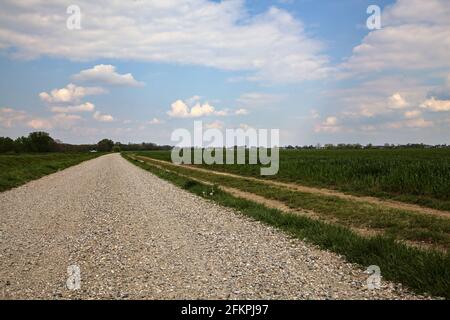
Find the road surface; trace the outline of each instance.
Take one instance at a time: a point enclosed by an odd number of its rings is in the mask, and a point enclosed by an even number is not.
[[[416,298],[398,286],[384,281],[380,289],[368,290],[366,284],[368,275],[355,266],[345,262],[341,257],[290,237],[280,231],[184,191],[129,163],[118,154],[111,154],[91,160],[0,194],[0,299],[36,298],[55,299],[184,299],[329,299]]]

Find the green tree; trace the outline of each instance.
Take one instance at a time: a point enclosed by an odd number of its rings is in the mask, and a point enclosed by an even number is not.
[[[18,137],[14,142],[14,149],[16,153],[20,153],[30,151],[29,142],[28,138],[21,136],[23,137]]]
[[[14,142],[11,138],[7,137],[0,137],[0,153],[2,153],[14,151]]]
[[[37,152],[47,152],[54,151],[56,145],[55,141],[51,138],[49,134],[45,132],[34,132],[30,133],[27,139],[28,140],[28,144],[29,150],[26,151]]]
[[[112,140],[108,139],[103,139],[97,143],[97,150],[101,152],[108,152],[112,151],[113,145],[114,147],[114,143]]]

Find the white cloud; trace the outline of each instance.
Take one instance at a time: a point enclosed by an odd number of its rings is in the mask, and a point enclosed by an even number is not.
[[[51,108],[52,113],[53,112],[60,113],[82,112],[90,112],[94,111],[95,107],[95,105],[89,102],[87,102],[79,105],[73,106],[62,107],[58,107],[56,106]]]
[[[101,122],[110,122],[114,121],[114,117],[108,114],[103,114],[97,111],[96,111],[93,116],[94,119]]]
[[[190,108],[187,103],[181,100],[178,100],[171,104],[171,110],[166,113],[171,117],[178,118],[189,118],[207,116],[215,115],[218,116],[224,116],[228,113],[224,110],[216,111],[215,107],[211,105],[207,102],[202,104],[203,103],[198,102]]]
[[[34,129],[37,130],[49,129],[53,128],[53,127],[52,123],[48,120],[47,119],[35,118],[37,119],[33,119],[27,122],[27,124],[29,127]]]
[[[240,109],[235,110],[235,114],[238,115],[245,115],[249,114],[248,110],[244,108],[240,108]]]
[[[422,118],[417,118],[419,119],[414,119],[389,123],[385,126],[388,128],[392,129],[411,128],[425,128],[433,126],[435,124],[431,121],[429,121]]]
[[[343,127],[339,126],[338,123],[339,122],[337,117],[333,116],[329,116],[321,123],[315,125],[314,131],[317,133],[335,133],[343,131]]]
[[[450,47],[450,8],[448,0],[399,0],[394,4],[387,7],[382,13],[382,29],[370,32],[363,40],[361,44],[354,48],[352,56],[341,66],[342,72],[350,74],[358,74],[376,71],[391,70],[419,70],[433,68],[450,68],[450,60],[448,54]]]
[[[215,113],[215,108],[208,103],[207,102],[203,104],[198,103],[193,106],[190,111],[190,116],[194,117],[198,117],[210,115]]]
[[[78,115],[59,113],[51,117],[51,122],[55,128],[56,127],[61,128],[68,129],[73,128],[71,127],[83,119]]]
[[[54,128],[58,128],[69,129],[80,120],[82,119],[80,116],[60,113],[55,115],[50,118],[33,118],[27,122],[27,126],[33,129],[38,130],[46,130]]]
[[[324,120],[324,125],[327,126],[334,126],[336,125],[338,121],[336,117],[327,117],[325,121]]]
[[[206,127],[204,128],[211,129],[223,129],[224,127],[224,123],[221,121],[213,121],[215,122],[208,123],[204,125]]]
[[[421,108],[428,109],[435,112],[443,112],[450,111],[450,100],[438,100],[433,97],[429,99],[428,99],[421,104]]]
[[[154,125],[162,124],[163,122],[163,121],[157,118],[153,118],[152,120],[148,121],[149,124]]]
[[[325,94],[327,104],[335,107],[334,114],[339,113],[341,118],[350,118],[361,123],[365,121],[379,119],[377,120],[388,121],[401,117],[408,108],[412,109],[419,106],[426,98],[429,93],[437,88],[436,87],[422,82],[423,78],[417,79],[410,77],[384,75],[371,80],[360,81],[356,84],[352,84],[349,88],[340,88],[335,90],[329,91]]]
[[[420,116],[422,114],[420,110],[413,110],[409,111],[406,111],[404,114],[405,118],[412,119],[412,118],[416,118]]]
[[[312,38],[305,29],[301,21],[286,11],[273,7],[256,16],[252,16],[247,12],[245,0],[222,1],[218,2],[205,0],[133,1],[120,1],[112,2],[104,0],[96,1],[80,0],[76,2],[82,9],[82,29],[70,32],[65,28],[67,16],[66,11],[67,5],[66,1],[36,1],[31,5],[20,4],[15,0],[3,0],[0,15],[0,47],[12,48],[15,56],[26,58],[35,58],[43,55],[80,61],[90,61],[102,59],[115,59],[185,64],[212,67],[224,70],[245,71],[249,75],[244,77],[251,80],[270,82],[293,82],[324,77],[328,71],[328,59],[322,54],[323,46],[321,42]]]
[[[92,82],[112,85],[121,86],[143,86],[144,84],[134,79],[133,75],[130,73],[124,74],[120,74],[116,72],[116,67],[112,65],[105,65],[101,64],[93,67],[94,68],[83,70],[77,74],[72,76],[72,79],[76,81],[88,82]]]
[[[75,115],[62,113],[58,113],[50,117],[36,117],[24,111],[21,111],[10,108],[2,108],[0,111],[0,125],[7,128],[11,128],[17,126],[17,125],[24,126],[37,130],[46,130],[54,128],[58,128],[69,129],[76,123],[82,120],[82,119],[79,115]]]
[[[11,108],[0,108],[0,124],[2,127],[11,128],[18,124],[22,123],[26,120],[28,115],[25,111],[16,110]]]
[[[42,100],[48,103],[64,103],[77,102],[82,98],[89,95],[95,95],[102,94],[108,92],[104,89],[99,87],[81,87],[71,83],[64,88],[52,90],[50,93],[44,92],[40,92],[39,96]]]
[[[394,93],[389,99],[389,107],[395,109],[400,109],[405,108],[409,105],[408,104],[404,98],[399,94],[401,93]]]

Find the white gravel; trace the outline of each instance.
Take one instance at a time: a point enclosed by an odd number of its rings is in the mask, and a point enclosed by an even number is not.
[[[112,154],[89,161],[29,183],[23,186],[0,194],[0,299],[32,298],[72,298],[95,299],[108,298],[151,299],[226,299],[326,299],[421,298],[408,293],[399,286],[383,281],[381,289],[371,290],[366,289],[367,274],[338,256],[292,238],[279,231],[182,190],[129,163],[118,154]],[[69,290],[66,285],[67,269],[69,265],[78,265],[81,271],[81,289]]]

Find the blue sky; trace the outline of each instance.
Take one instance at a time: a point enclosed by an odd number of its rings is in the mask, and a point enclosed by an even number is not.
[[[447,0],[406,0],[378,1],[352,0],[333,1],[293,0],[274,1],[246,0],[217,1],[197,0],[161,0],[114,3],[106,1],[35,1],[34,5],[19,1],[5,0],[0,6],[0,135],[16,137],[38,129],[50,132],[53,137],[69,143],[93,143],[107,136],[115,141],[171,143],[170,134],[176,128],[192,129],[194,120],[202,120],[208,128],[280,128],[281,144],[352,143],[449,143],[450,125],[450,41],[449,4]],[[366,7],[375,3],[382,9],[381,30],[368,30]],[[66,8],[72,4],[78,5],[81,13],[81,29],[68,30]]]

